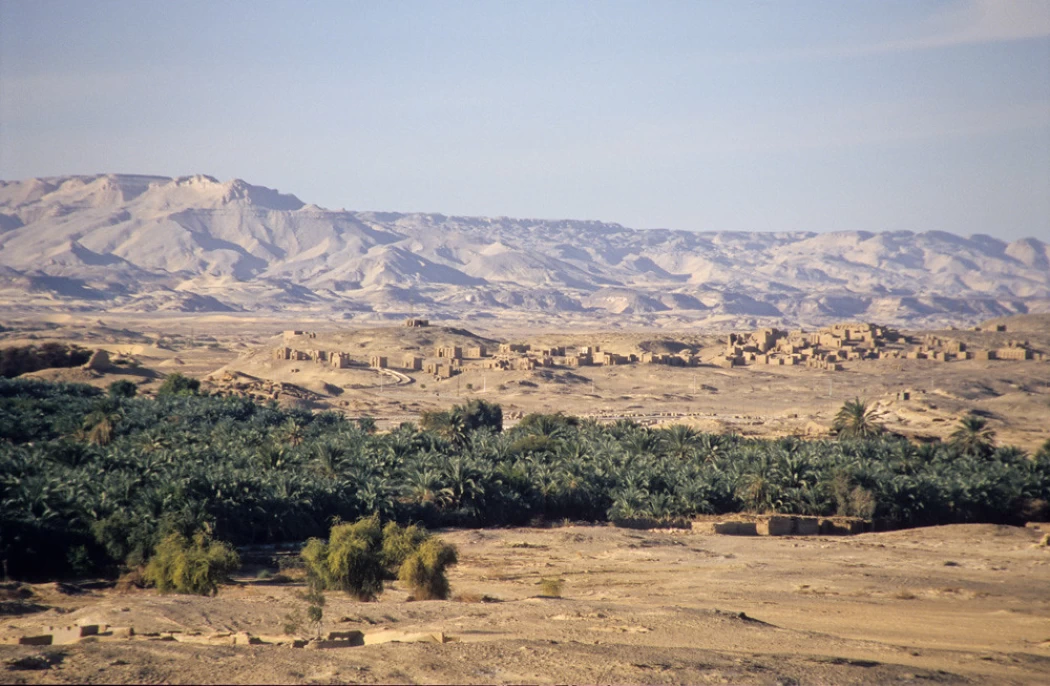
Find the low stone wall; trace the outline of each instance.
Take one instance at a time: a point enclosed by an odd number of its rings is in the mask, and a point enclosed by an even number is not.
[[[718,521],[694,521],[691,528],[694,532],[724,535],[751,536],[811,536],[822,535],[829,536],[858,534],[870,529],[870,524],[863,519],[847,517],[822,517],[787,515],[758,515]]]

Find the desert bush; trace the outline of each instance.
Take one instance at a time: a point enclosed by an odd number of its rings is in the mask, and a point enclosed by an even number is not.
[[[318,580],[324,589],[344,591],[362,601],[374,600],[383,590],[384,565],[382,559],[382,532],[377,515],[349,524],[338,524],[331,529],[328,542],[315,538],[309,540],[301,553],[309,578]]]
[[[410,589],[414,600],[443,600],[448,598],[450,589],[446,573],[447,568],[458,563],[458,556],[456,548],[435,538],[428,538],[421,543],[416,550],[407,557],[399,570],[398,579]]]
[[[189,378],[178,372],[175,372],[168,375],[158,390],[158,395],[192,395],[198,393],[200,388],[200,380]]]
[[[560,579],[554,578],[543,578],[540,582],[540,593],[542,597],[557,598],[561,597],[563,587],[563,583]]]
[[[228,544],[213,540],[204,532],[199,532],[191,538],[178,533],[169,534],[157,546],[143,573],[143,578],[163,593],[171,592],[187,594],[210,595],[217,593],[218,585],[228,579],[230,573],[240,566],[239,556]]]
[[[383,564],[391,578],[396,578],[398,571],[404,563],[431,535],[424,528],[415,524],[403,527],[392,521],[384,526],[382,533],[382,544],[381,555]]]
[[[107,388],[108,396],[115,398],[133,398],[137,393],[137,387],[135,383],[125,379],[112,382]]]

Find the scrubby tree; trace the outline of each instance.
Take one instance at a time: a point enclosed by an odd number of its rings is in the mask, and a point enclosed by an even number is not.
[[[137,393],[137,387],[135,383],[129,380],[124,379],[112,382],[107,389],[108,395],[113,398],[133,398]]]
[[[143,573],[144,579],[163,593],[171,592],[187,594],[210,595],[217,593],[219,584],[228,580],[230,574],[240,566],[239,556],[228,544],[212,540],[206,532],[200,531],[191,538],[179,533],[171,533],[160,542]]]
[[[378,516],[373,516],[351,524],[339,524],[331,528],[328,543],[314,537],[308,541],[301,554],[309,575],[315,579],[326,589],[343,591],[362,601],[374,600],[383,590],[384,565],[382,559],[382,531]]]
[[[391,578],[396,578],[397,573],[402,565],[430,536],[426,529],[416,524],[403,527],[392,521],[384,526],[382,533],[382,543],[381,554],[382,562]]]
[[[158,391],[158,395],[193,395],[198,393],[200,388],[200,381],[186,376],[175,371],[167,376]]]
[[[401,566],[398,575],[399,581],[407,586],[416,600],[428,600],[447,599],[450,591],[446,570],[458,562],[458,556],[456,548],[435,538],[428,538],[421,543],[416,550],[407,557]]]

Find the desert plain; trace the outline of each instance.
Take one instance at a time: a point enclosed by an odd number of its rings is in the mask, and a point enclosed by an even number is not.
[[[302,571],[281,566],[290,553],[277,547],[242,552],[244,566],[216,597],[167,595],[109,581],[5,585],[0,634],[11,641],[55,626],[100,625],[103,633],[68,645],[0,645],[4,683],[512,683],[872,683],[930,681],[941,683],[1044,683],[1050,676],[1050,525],[1033,522],[1024,527],[967,524],[843,535],[734,536],[717,534],[702,520],[681,528],[626,529],[609,524],[565,521],[528,528],[452,529],[437,532],[459,548],[459,564],[451,569],[452,600],[415,602],[395,581],[377,602],[363,603],[330,591],[319,635],[361,632],[363,645],[292,645],[282,626],[301,605]],[[4,346],[55,341],[106,350],[115,364],[105,368],[47,369],[28,376],[103,386],[127,378],[148,396],[171,371],[200,379],[208,392],[242,394],[291,406],[373,417],[382,431],[476,397],[502,405],[508,426],[525,414],[562,412],[609,422],[626,419],[655,426],[684,422],[703,432],[765,437],[824,438],[841,403],[857,397],[873,403],[884,426],[917,441],[944,440],[961,414],[976,411],[989,420],[1000,442],[1034,452],[1050,435],[1050,365],[1041,360],[870,359],[846,362],[839,371],[752,365],[723,368],[703,361],[725,349],[727,333],[715,331],[608,331],[584,326],[573,334],[451,321],[418,328],[272,319],[227,315],[124,315],[11,317],[2,332]],[[445,380],[418,370],[389,376],[365,364],[368,357],[480,341],[494,349],[501,342],[528,341],[533,346],[589,346],[630,353],[688,349],[697,353],[699,367],[639,364],[506,370],[467,368]],[[1021,337],[1034,352],[1050,351],[1050,316],[1032,315],[988,322],[975,330],[906,333],[947,337],[991,349]],[[309,345],[351,351],[356,363],[348,368],[274,359],[292,330],[311,336]]]

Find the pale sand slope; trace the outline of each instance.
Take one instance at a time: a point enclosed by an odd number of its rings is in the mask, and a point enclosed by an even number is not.
[[[309,683],[361,682],[470,683],[880,683],[919,680],[943,683],[1045,683],[1050,675],[1050,549],[1034,547],[1041,531],[986,525],[959,525],[839,538],[762,538],[634,531],[578,525],[552,529],[460,530],[441,534],[460,548],[460,564],[450,575],[454,592],[474,601],[406,602],[406,594],[394,586],[376,603],[357,603],[338,593],[328,593],[325,629],[443,631],[455,641],[444,644],[389,644],[321,651],[271,646],[219,647],[139,640],[41,648],[0,647],[2,658],[51,653],[57,663],[52,671],[2,671],[4,682]],[[269,585],[250,576],[213,598],[160,596],[151,591],[64,596],[40,586],[40,602],[63,609],[6,618],[4,632],[82,620],[134,626],[138,632],[242,630],[258,634],[280,634],[284,615],[302,603],[293,599],[297,585]],[[538,582],[545,577],[564,579],[562,598],[540,598]],[[476,602],[485,595],[499,602]]]

